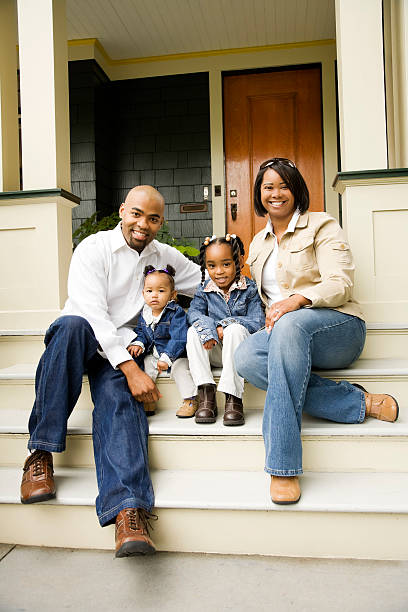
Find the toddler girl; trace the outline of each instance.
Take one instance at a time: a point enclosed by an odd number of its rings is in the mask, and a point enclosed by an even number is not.
[[[191,375],[198,388],[199,396],[199,404],[195,419],[197,423],[212,423],[216,421],[217,412],[215,383],[211,370],[211,365],[222,367],[222,372],[217,389],[226,395],[225,409],[223,425],[241,425],[245,423],[242,400],[244,379],[237,374],[233,358],[235,350],[246,337],[260,329],[264,324],[265,316],[255,282],[240,274],[243,263],[244,248],[241,239],[233,234],[228,234],[224,237],[206,237],[200,249],[200,263],[202,274],[202,287],[198,289],[192,301],[187,315],[190,326],[187,336],[187,351]],[[204,282],[206,268],[211,279]]]
[[[156,269],[152,266],[146,266],[143,272],[145,276],[143,294],[145,304],[139,316],[135,331],[137,335],[136,340],[127,348],[130,353],[154,381],[160,372],[170,369],[171,376],[175,381],[183,400],[183,404],[176,413],[178,417],[193,417],[197,408],[196,388],[188,369],[188,362],[186,358],[187,320],[185,312],[175,301],[177,295],[174,289],[174,279],[175,271],[172,266],[168,265],[163,269]],[[145,403],[145,409],[147,416],[155,413],[155,403]]]

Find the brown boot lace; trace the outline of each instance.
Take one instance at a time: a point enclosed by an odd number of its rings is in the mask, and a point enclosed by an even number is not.
[[[25,469],[26,471],[32,464],[33,468],[33,476],[37,477],[45,474],[45,469],[44,467],[45,461],[49,462],[49,457],[47,451],[35,451],[31,456],[27,462]]]
[[[126,510],[129,522],[129,528],[133,531],[144,531],[148,535],[150,535],[150,530],[154,530],[153,526],[151,525],[151,521],[155,521],[158,520],[158,516],[147,511],[143,509],[135,509],[131,508]]]

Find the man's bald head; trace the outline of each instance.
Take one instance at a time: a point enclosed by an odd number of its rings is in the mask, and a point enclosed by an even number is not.
[[[156,189],[148,185],[143,185],[135,187],[128,192],[124,203],[120,206],[119,213],[122,220],[121,224],[123,235],[128,245],[140,253],[154,238],[164,222],[164,198]]]
[[[149,185],[139,185],[141,186],[136,186],[129,191],[124,202],[125,206],[133,202],[147,199],[151,201],[155,201],[162,206],[162,213],[164,216],[164,199],[162,195],[158,190],[153,187]]]

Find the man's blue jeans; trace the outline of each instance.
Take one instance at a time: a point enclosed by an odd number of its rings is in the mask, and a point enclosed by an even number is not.
[[[365,403],[364,394],[346,381],[339,383],[311,374],[311,368],[328,369],[347,367],[359,357],[364,345],[366,330],[364,322],[358,318],[326,308],[304,308],[284,315],[276,322],[270,334],[263,329],[244,340],[235,353],[235,362],[238,373],[255,386],[267,391],[263,419],[263,434],[266,452],[265,471],[276,476],[292,476],[302,473],[301,419],[302,410],[313,416],[343,423],[361,423],[365,416]]]
[[[148,426],[143,404],[135,400],[129,390],[126,379],[120,370],[114,370],[108,361],[97,354],[98,342],[89,323],[80,316],[63,316],[55,321],[48,330],[45,337],[46,349],[38,365],[36,376],[36,397],[29,423],[30,440],[28,445],[29,449],[41,449],[53,452],[62,452],[65,448],[67,421],[80,395],[83,375],[87,371],[94,405],[93,416],[93,442],[99,494],[96,500],[96,509],[101,526],[114,522],[116,515],[125,507],[138,507],[150,511],[154,503],[154,495],[148,467]]]

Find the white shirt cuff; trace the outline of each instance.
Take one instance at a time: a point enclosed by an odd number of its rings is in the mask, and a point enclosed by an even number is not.
[[[159,358],[159,361],[163,361],[169,365],[170,368],[172,366],[172,362],[170,358],[166,353],[162,353]]]

